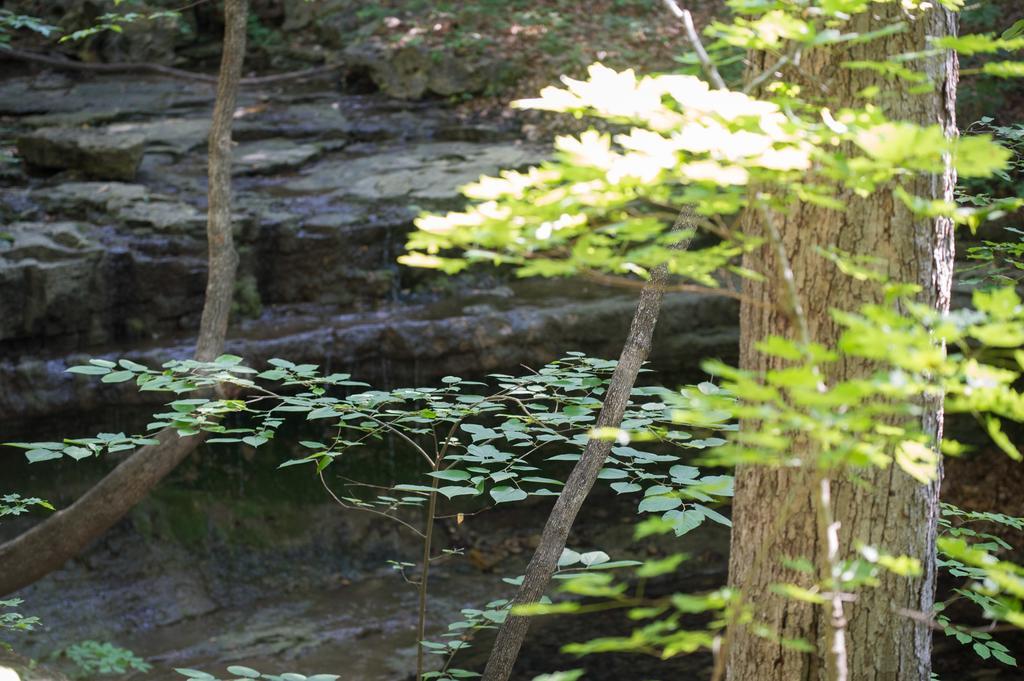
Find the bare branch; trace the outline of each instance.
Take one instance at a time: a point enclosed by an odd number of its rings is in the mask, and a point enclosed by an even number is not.
[[[724,80],[708,54],[695,27],[692,16],[689,10],[680,7],[675,0],[663,0],[664,4],[674,16],[682,21],[688,39],[697,56],[700,63],[708,78],[716,88],[724,90],[728,88]]]

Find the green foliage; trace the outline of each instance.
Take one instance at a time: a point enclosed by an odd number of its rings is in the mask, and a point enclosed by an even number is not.
[[[283,37],[280,31],[263,24],[258,16],[252,12],[247,15],[247,35],[250,45],[259,49],[265,49],[278,46],[283,43]]]
[[[1012,547],[1001,536],[971,527],[975,524],[998,526],[1018,532],[1024,530],[1024,519],[993,512],[968,511],[943,502],[939,526],[940,536],[949,540],[970,541],[973,549],[990,552],[1009,551]],[[963,583],[955,591],[956,597],[966,599],[978,605],[986,616],[992,616],[999,611],[999,603],[989,595],[976,587],[987,579],[987,569],[964,562],[959,557],[960,544],[939,543],[938,566]],[[991,633],[953,623],[944,613],[947,604],[936,604],[936,621],[941,627],[945,635],[952,637],[964,646],[969,646],[982,659],[992,659],[1011,666],[1016,666],[1016,660],[1004,645],[993,639]]]
[[[18,14],[6,9],[0,9],[0,49],[9,49],[11,39],[11,31],[26,30],[34,32],[44,37],[48,37],[58,30],[55,26],[49,25],[35,17]]]
[[[28,513],[31,506],[38,506],[48,510],[55,510],[53,506],[48,502],[42,499],[34,497],[23,497],[16,493],[10,493],[8,494],[0,495],[0,518],[7,516],[17,516],[23,514]]]
[[[31,616],[27,617],[17,612],[9,611],[5,610],[17,607],[23,603],[23,599],[15,598],[13,599],[0,599],[0,632],[19,632],[32,631],[40,622],[38,617]]]
[[[186,25],[183,20],[180,11],[172,9],[147,12],[109,12],[102,14],[96,18],[93,24],[60,37],[59,42],[71,42],[83,40],[105,32],[122,33],[127,25],[145,22],[160,22],[167,20],[167,27],[174,26],[183,31],[187,30]],[[132,4],[132,0],[112,0],[115,10],[123,4]]]
[[[683,456],[704,453],[726,441],[712,435],[716,428],[674,429],[672,411],[687,403],[686,396],[655,388],[636,388],[620,429],[607,432],[592,429],[615,362],[570,352],[569,356],[521,376],[494,374],[487,383],[447,376],[436,386],[377,391],[345,374],[322,375],[316,367],[273,358],[263,372],[243,365],[241,357],[225,355],[206,363],[191,360],[167,362],[159,371],[129,360],[93,360],[68,371],[108,382],[134,382],[140,390],[168,392],[178,396],[148,424],[149,431],[171,428],[184,437],[210,432],[209,443],[240,443],[258,448],[273,439],[289,416],[324,427],[323,438],[299,441],[301,455],[283,462],[281,468],[303,466],[319,477],[342,455],[387,438],[426,465],[421,477],[384,488],[353,484],[349,491],[332,496],[341,506],[389,517],[422,537],[425,555],[431,555],[431,530],[439,502],[449,502],[461,510],[468,499],[482,506],[514,503],[531,497],[556,495],[563,482],[541,468],[578,460],[590,437],[609,437],[617,440],[601,476],[619,493],[645,492],[639,508],[681,535],[707,520],[729,524],[712,506],[731,494],[731,476],[702,476],[697,468],[681,462]],[[613,583],[612,570],[641,566],[637,560],[613,560],[602,550],[564,550],[555,578],[564,581],[563,590],[576,596],[601,597],[621,594],[626,587]],[[467,609],[439,640],[420,640],[425,653],[446,656],[442,671],[422,674],[423,679],[462,679],[471,673],[451,666],[455,653],[470,647],[473,635],[502,623],[510,608],[509,600],[496,600],[479,610]],[[68,456],[77,459],[133,448],[154,441],[148,436],[103,433],[95,437],[40,443],[7,443],[25,451],[30,461],[37,462]],[[423,565],[390,559],[388,564],[427,599]],[[228,399],[186,396],[225,383],[242,388],[244,397]],[[407,510],[427,512],[422,532],[409,523]],[[550,606],[575,611],[577,603]],[[523,576],[503,580],[515,587]],[[708,383],[693,390],[712,390]]]
[[[118,647],[108,642],[100,642],[92,640],[87,640],[68,646],[54,656],[63,656],[75,664],[78,670],[76,676],[90,678],[99,675],[122,675],[133,671],[146,672],[152,669],[152,665],[136,655],[132,651]]]

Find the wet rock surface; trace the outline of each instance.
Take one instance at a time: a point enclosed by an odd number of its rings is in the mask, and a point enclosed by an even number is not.
[[[416,538],[396,523],[330,503],[318,481],[295,468],[276,470],[277,461],[290,455],[284,442],[254,450],[206,446],[182,465],[165,484],[87,552],[57,572],[19,593],[44,626],[19,638],[19,651],[38,656],[83,639],[109,640],[134,651],[155,665],[153,672],[131,678],[165,679],[171,667],[197,668],[216,672],[231,664],[244,664],[269,672],[337,673],[361,681],[405,681],[415,668],[416,591],[386,561],[417,561],[419,548]],[[447,519],[436,523],[437,550],[457,550],[465,556],[440,562],[432,570],[428,618],[432,635],[442,633],[462,608],[478,608],[513,591],[501,578],[522,572],[551,503],[539,501],[500,508],[471,517],[461,525]],[[571,641],[602,633],[621,633],[627,624],[620,613],[603,619],[567,617],[537,621],[515,679],[531,679],[539,672],[580,666],[620,672],[639,662],[627,656],[597,657],[582,661],[560,654],[554,641]],[[662,539],[633,540],[631,519],[636,499],[614,496],[603,484],[570,537],[570,546],[605,550],[619,560],[665,554],[671,547]],[[348,468],[328,473],[327,482],[339,492],[352,475],[371,482],[414,479],[417,459],[408,451],[363,452]],[[692,557],[677,577],[697,589],[720,585],[728,534],[722,528],[709,527],[691,537]],[[104,470],[100,463],[88,461],[55,477],[42,475],[39,467],[14,470],[20,489],[49,498],[62,507]],[[703,669],[710,659],[698,657],[679,660],[669,669],[651,657],[647,674]],[[484,635],[457,664],[480,670],[488,643]],[[22,529],[30,520],[0,527],[0,538]],[[649,589],[670,589],[672,582],[649,585]],[[413,513],[407,521],[423,522]]]

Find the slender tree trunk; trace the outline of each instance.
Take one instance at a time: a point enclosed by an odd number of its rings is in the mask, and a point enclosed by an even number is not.
[[[537,548],[527,568],[523,582],[514,600],[516,604],[536,603],[545,594],[577,514],[596,481],[612,447],[612,441],[591,439],[567,480],[546,522]],[[639,370],[649,354],[668,276],[666,266],[660,266],[653,271],[651,280],[643,287],[627,338],[610,382],[595,428],[616,428],[620,425]],[[505,681],[509,678],[530,625],[530,617],[509,616],[500,628],[481,681]],[[677,219],[675,229],[687,227],[692,215],[687,207]],[[677,245],[683,250],[688,246],[689,239]]]
[[[749,626],[735,625],[728,634],[729,681],[816,681],[831,677],[826,668],[831,631],[829,613],[821,607],[772,595],[769,586],[781,582],[805,583],[807,576],[784,567],[779,558],[820,557],[825,540],[816,524],[814,472],[743,465],[737,472],[729,582],[743,591],[754,608],[754,618],[787,639],[801,638],[818,647],[818,654],[801,653],[754,634]],[[931,632],[926,624],[899,614],[902,609],[931,614],[935,585],[935,540],[939,484],[921,485],[895,466],[856,471],[864,485],[837,478],[832,485],[832,507],[840,528],[840,557],[853,557],[857,541],[921,559],[925,574],[915,579],[883,574],[880,587],[859,590],[856,602],[845,604],[849,680],[854,681],[928,681],[930,668]],[[848,210],[840,213],[805,204],[773,217],[793,269],[812,340],[831,346],[840,332],[829,316],[830,308],[852,309],[883,298],[877,285],[848,278],[816,253],[816,247],[832,245],[849,252],[884,257],[893,280],[915,282],[924,287],[920,299],[938,309],[948,309],[953,265],[953,230],[948,220],[927,220],[912,215],[894,195],[883,189],[868,197],[847,196]],[[908,22],[907,32],[844,50],[819,50],[805,55],[798,71],[791,74],[811,96],[826,97],[835,109],[858,102],[858,93],[870,85],[881,89],[880,104],[891,118],[940,125],[951,135],[955,134],[954,109],[957,68],[954,54],[929,57],[925,67],[936,86],[935,93],[912,95],[870,71],[852,71],[839,66],[843,61],[884,59],[886,55],[925,50],[927,37],[955,33],[955,18],[944,10],[932,10]],[[756,352],[753,343],[771,334],[799,338],[792,317],[786,314],[781,282],[745,282],[746,298],[772,304],[763,308],[744,301],[741,310],[741,366],[763,373],[784,363]],[[905,19],[897,3],[875,5],[848,30],[862,33]],[[918,180],[910,189],[923,196],[952,199],[954,179],[952,172]],[[845,358],[824,370],[826,382],[865,375],[872,367],[856,358]],[[780,269],[775,253],[767,247],[749,257],[746,265],[774,275]],[[941,436],[942,412],[940,403],[925,405],[924,426],[938,440]],[[754,54],[755,69],[766,67],[771,58]],[[791,509],[782,524],[773,522],[783,505]]]
[[[211,361],[221,353],[227,329],[233,297],[238,259],[234,246],[231,219],[231,186],[232,126],[246,46],[248,0],[225,0],[225,36],[216,99],[208,142],[208,252],[209,270],[205,301],[195,355],[199,361]]]
[[[156,435],[161,444],[141,447],[68,508],[57,512],[23,534],[0,546],[0,595],[5,595],[24,587],[52,572],[76,555],[123,517],[205,439],[206,434],[181,439],[171,428]],[[202,361],[212,360],[222,352],[233,294],[237,256],[234,250],[230,217],[230,180],[231,126],[245,49],[248,0],[225,0],[225,37],[213,121],[209,141],[209,215],[208,219],[209,261],[208,285],[195,356]]]

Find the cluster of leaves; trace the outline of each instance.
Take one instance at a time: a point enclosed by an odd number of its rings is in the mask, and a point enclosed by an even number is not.
[[[122,675],[133,671],[146,672],[152,670],[152,665],[129,650],[116,646],[109,642],[101,642],[93,640],[85,640],[69,646],[53,655],[57,657],[64,656],[77,667],[79,676],[90,678],[99,675]]]
[[[23,497],[16,493],[10,493],[8,494],[0,495],[0,517],[21,515],[29,512],[31,507],[38,506],[48,510],[55,510],[53,506],[49,502],[39,498],[33,497]]]
[[[10,49],[11,32],[22,30],[27,30],[38,34],[47,38],[58,30],[55,26],[48,24],[33,16],[18,14],[6,9],[0,9],[0,49]]]
[[[692,75],[636,76],[630,69],[619,73],[595,63],[586,81],[564,78],[565,88],[546,87],[538,99],[519,101],[521,107],[597,117],[628,128],[617,136],[593,130],[556,139],[554,159],[524,172],[506,170],[497,177],[484,177],[462,190],[475,203],[464,211],[420,216],[402,263],[456,272],[478,260],[512,265],[520,276],[566,276],[597,270],[644,276],[657,264],[667,264],[670,272],[715,287],[715,273],[723,269],[750,276],[735,266],[734,260],[759,242],[736,230],[734,216],[751,207],[784,210],[801,202],[843,210],[845,195],[888,191],[911,211],[928,218],[943,215],[974,229],[985,219],[1019,208],[1024,200],[1010,196],[971,207],[914,195],[907,180],[942,171],[949,159],[961,178],[988,177],[1006,169],[1011,153],[985,132],[949,140],[940,127],[887,119],[875,101],[884,94],[878,90],[862,93],[865,106],[831,111],[826,102],[800,100],[796,87],[775,81],[761,99],[744,92],[712,89],[706,82]],[[811,19],[794,3],[780,3],[786,9],[740,8],[753,16],[730,25],[715,23],[709,33],[734,47],[778,52],[792,62],[802,50],[869,41],[908,29],[901,21],[868,34],[844,32],[845,16],[866,11],[867,3],[825,3]],[[921,59],[950,48],[979,54],[1024,47],[1024,38],[998,39],[986,35],[936,39],[932,54],[896,55],[885,61],[848,63],[848,68],[871,68],[901,78]],[[717,237],[717,242],[700,250],[679,251],[672,246],[688,234],[669,230],[676,213],[667,206],[694,205],[701,225]],[[1005,61],[1000,67],[1010,76],[1021,64]],[[922,72],[921,91],[934,87]]]
[[[342,498],[357,507],[393,510],[400,506],[419,506],[434,491],[449,499],[486,495],[496,504],[519,501],[530,496],[555,496],[562,481],[541,475],[531,459],[536,452],[556,450],[547,460],[577,462],[600,408],[605,384],[616,363],[573,354],[524,376],[492,375],[497,387],[456,377],[444,377],[439,387],[402,388],[389,391],[366,390],[345,395],[330,394],[328,390],[367,387],[346,374],[319,375],[315,365],[298,365],[282,359],[270,359],[271,368],[261,372],[243,365],[238,356],[224,355],[213,362],[171,361],[158,371],[128,360],[91,360],[89,364],[69,368],[70,372],[101,377],[101,382],[135,382],[140,390],[182,393],[204,390],[221,383],[235,384],[251,393],[245,400],[186,397],[169,403],[170,410],[156,414],[148,429],[174,428],[181,437],[211,432],[210,443],[243,443],[257,448],[270,441],[288,415],[303,415],[306,421],[323,421],[336,431],[325,441],[302,440],[299,444],[310,453],[287,461],[281,466],[312,465],[320,472],[348,451],[388,436],[398,436],[429,464],[428,483],[401,483],[370,500],[354,496]],[[602,475],[618,493],[645,491],[640,510],[687,515],[677,526],[695,527],[698,516],[728,522],[703,504],[732,494],[729,476],[700,476],[697,468],[679,464],[665,472],[650,469],[662,463],[679,461],[678,454],[641,451],[625,440],[614,449]],[[694,437],[691,433],[669,428],[678,397],[670,408],[655,389],[637,389],[622,426],[633,440],[651,440],[676,449],[702,451],[725,441],[714,437]],[[7,443],[26,450],[30,462],[70,456],[77,459],[154,443],[151,437],[103,433],[95,437],[40,443]],[[243,413],[248,423],[226,423],[224,416]],[[683,496],[693,502],[693,507],[679,512]]]
[[[601,638],[582,643],[573,643],[565,646],[564,651],[576,654],[619,652],[654,654],[665,659],[701,649],[711,649],[716,634],[733,615],[733,609],[741,606],[735,592],[727,588],[701,594],[675,594],[666,597],[652,598],[643,596],[646,580],[676,573],[687,557],[681,553],[663,558],[644,562],[633,573],[638,582],[632,587],[627,581],[617,581],[610,573],[582,572],[563,574],[559,591],[574,598],[553,603],[544,602],[514,606],[513,613],[517,615],[541,615],[561,613],[586,613],[593,609],[622,608],[632,622],[649,622],[640,626],[628,636]],[[696,629],[684,626],[683,619],[696,614],[705,614],[712,618],[706,625]],[[637,537],[646,536],[650,532],[641,526],[637,530]],[[581,601],[580,597],[599,600],[595,603]]]
[[[0,632],[9,631],[13,631],[20,632],[33,630],[40,622],[38,617],[31,616],[27,617],[17,612],[11,611],[6,611],[8,609],[17,607],[24,603],[22,599],[14,598],[16,599],[0,599],[0,609],[4,609],[5,611],[0,612]]]
[[[996,125],[991,117],[982,117],[979,121],[969,126],[968,130],[988,132],[1012,153],[1006,168],[997,172],[993,178],[983,182],[967,183],[958,194],[958,199],[963,205],[980,206],[989,206],[1004,196],[1024,196],[1024,124]],[[1024,231],[1008,225],[1005,229],[1006,238],[997,241],[987,240],[966,249],[967,257],[974,263],[960,269],[960,275],[964,283],[976,285],[1017,285],[1024,279]],[[992,217],[1002,217],[997,211]]]
[[[1013,547],[1001,536],[976,527],[977,524],[1008,529],[1017,532],[1024,531],[1024,518],[993,512],[968,511],[944,502],[939,523],[940,535],[938,565],[952,576],[963,579],[965,584],[953,590],[957,597],[963,598],[977,605],[988,618],[995,619],[1006,619],[1020,626],[1024,621],[1020,618],[1020,604],[1011,600],[1011,607],[1007,608],[996,582],[992,581],[988,573],[989,566],[995,565],[1000,572],[1008,567],[996,561],[993,554],[1011,551]],[[990,632],[955,624],[943,613],[948,604],[938,604],[936,620],[947,636],[953,637],[963,645],[969,645],[982,660],[991,658],[1011,666],[1016,666],[1016,660],[1004,645],[994,640]],[[984,566],[977,566],[978,554],[968,553],[968,541],[970,550],[984,552],[993,561]]]
[[[158,10],[138,12],[109,12],[102,14],[90,25],[62,36],[58,42],[79,41],[106,32],[123,33],[125,26],[137,23],[166,21],[169,26],[185,27],[180,11],[174,10]],[[135,0],[112,0],[115,10],[122,5],[131,5]]]
[[[224,355],[211,362],[173,361],[156,370],[129,360],[96,359],[68,370],[110,383],[134,382],[140,390],[171,392],[178,397],[149,424],[149,431],[170,428],[183,438],[209,432],[209,443],[239,443],[258,448],[273,439],[289,415],[325,425],[323,441],[303,440],[298,444],[309,453],[283,462],[281,467],[312,466],[318,474],[347,453],[381,439],[391,437],[425,462],[425,480],[399,483],[366,497],[365,489],[337,498],[344,505],[396,518],[403,507],[421,508],[439,496],[452,501],[464,496],[495,504],[517,502],[533,496],[553,496],[563,482],[542,473],[540,455],[548,462],[577,462],[591,435],[617,439],[602,475],[619,494],[644,492],[637,510],[681,535],[708,519],[728,525],[729,520],[710,507],[733,493],[731,476],[702,476],[697,468],[680,462],[684,452],[705,452],[726,442],[715,431],[733,427],[726,423],[684,431],[673,427],[672,418],[684,398],[659,388],[636,388],[620,430],[605,432],[592,430],[615,362],[572,354],[526,375],[494,374],[490,384],[446,376],[437,387],[402,388],[388,391],[371,390],[346,374],[321,375],[316,367],[273,358],[262,372],[244,365],[240,356]],[[612,577],[607,571],[641,565],[635,561],[612,561],[605,552],[565,550],[556,579],[567,579],[569,592],[592,597],[607,593]],[[421,641],[427,652],[449,656],[440,679],[457,679],[470,672],[449,667],[455,653],[467,646],[475,632],[498,625],[508,615],[509,602],[500,599],[479,610],[465,609],[463,619],[450,625],[444,641]],[[129,449],[155,441],[150,437],[116,434],[43,443],[8,443],[25,450],[30,461],[45,461],[66,455],[76,459]],[[237,398],[190,397],[188,393],[210,394],[220,384],[233,384],[244,392]],[[414,563],[389,561],[403,575]],[[709,383],[693,389],[698,393],[717,390]],[[522,575],[504,580],[513,585],[521,584]]]
[[[506,599],[499,599],[487,603],[482,609],[474,608],[465,608],[461,610],[462,619],[449,623],[446,632],[441,635],[442,641],[423,640],[419,643],[430,654],[445,656],[446,660],[440,670],[424,673],[423,678],[438,681],[455,681],[479,676],[479,674],[468,670],[450,667],[456,654],[460,651],[472,647],[471,641],[475,635],[481,631],[495,628],[506,620],[510,607],[510,601]]]

